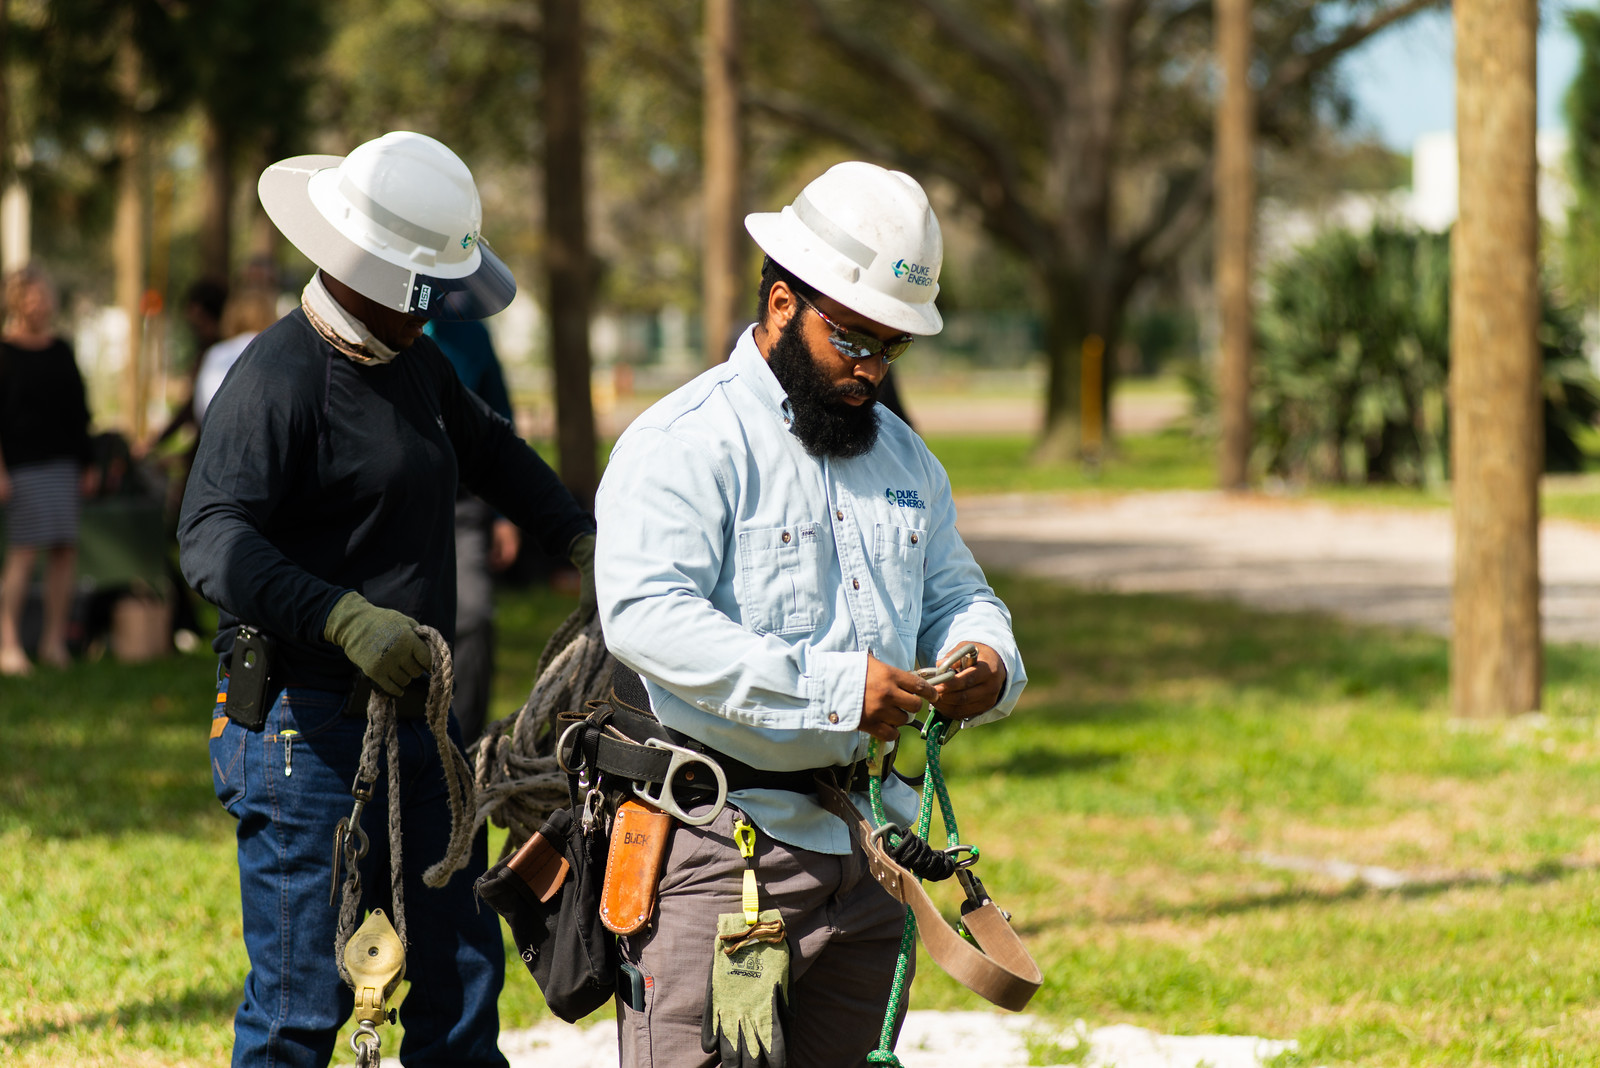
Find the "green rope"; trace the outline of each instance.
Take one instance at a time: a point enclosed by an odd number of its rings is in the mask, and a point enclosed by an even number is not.
[[[959,834],[940,761],[940,753],[944,740],[946,721],[930,710],[925,740],[926,748],[925,780],[920,798],[915,834],[927,841],[931,829],[934,801],[936,797],[945,830],[947,848],[959,844]],[[916,920],[913,910],[907,906],[901,943],[878,1049],[867,1056],[868,1064],[901,1067],[901,1062],[893,1051],[893,1029],[907,985],[906,978],[914,957],[916,937]],[[882,797],[882,777],[874,774],[869,781],[869,798],[874,821],[879,828],[888,821]],[[868,763],[877,761],[879,742],[874,738],[869,744]],[[889,843],[891,848],[898,845],[898,841]]]

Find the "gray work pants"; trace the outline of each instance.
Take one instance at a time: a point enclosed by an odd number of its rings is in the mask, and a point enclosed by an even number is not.
[[[906,910],[871,877],[859,848],[847,857],[796,849],[757,831],[756,855],[761,908],[779,908],[786,923],[791,958],[789,998],[792,1012],[786,1031],[789,1068],[856,1068],[877,1048],[897,961]],[[621,955],[645,975],[644,1010],[619,1007],[618,1025],[621,1068],[712,1068],[718,1059],[701,1051],[701,1031],[718,914],[740,912],[743,862],[731,838],[736,811],[731,804],[713,823],[701,828],[676,825],[660,883],[655,919],[642,933],[621,939]]]

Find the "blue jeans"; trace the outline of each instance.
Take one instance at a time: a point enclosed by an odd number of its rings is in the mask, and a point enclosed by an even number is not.
[[[339,908],[329,905],[334,824],[352,811],[351,789],[367,720],[342,716],[346,694],[291,688],[277,697],[261,731],[249,731],[225,718],[221,702],[215,706],[210,751],[216,797],[236,820],[244,937],[251,965],[235,1024],[234,1066],[326,1066],[354,1005],[351,991],[340,978],[333,954]],[[410,1068],[438,1065],[507,1066],[498,1048],[498,996],[504,982],[504,955],[497,915],[478,904],[471,886],[486,867],[486,835],[478,833],[469,865],[440,890],[423,886],[421,873],[444,856],[449,833],[449,810],[438,749],[423,720],[399,724],[405,910],[408,936],[406,976],[411,986],[399,1009],[405,1032],[399,1058]],[[363,909],[392,910],[389,886],[388,781],[382,772],[362,822],[372,846],[362,865]]]

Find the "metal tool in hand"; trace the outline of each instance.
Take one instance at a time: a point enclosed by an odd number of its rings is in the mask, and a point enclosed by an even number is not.
[[[959,647],[936,666],[918,669],[916,673],[927,682],[935,686],[951,680],[961,671],[976,665],[978,661],[977,647],[974,643],[968,642]]]

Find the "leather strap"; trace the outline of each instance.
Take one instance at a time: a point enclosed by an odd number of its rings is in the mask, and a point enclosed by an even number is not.
[[[1042,973],[998,907],[986,900],[980,905],[969,901],[962,906],[962,921],[978,947],[966,941],[946,921],[917,878],[889,857],[882,838],[873,836],[873,828],[852,803],[847,793],[819,778],[816,791],[823,806],[850,825],[865,854],[871,874],[893,896],[912,910],[917,920],[917,932],[933,959],[953,978],[994,1005],[1014,1011],[1022,1011],[1042,983]]]
[[[617,702],[596,708],[571,735],[570,743],[575,752],[564,752],[560,758],[571,768],[583,763],[604,773],[639,782],[663,783],[672,759],[671,751],[642,744],[651,738],[699,753],[714,761],[723,769],[728,790],[774,789],[813,794],[818,775],[834,779],[843,778],[849,790],[866,790],[868,773],[865,763],[783,772],[760,769],[737,760],[661,723],[652,716]],[[715,796],[715,784],[686,781],[674,784],[674,794],[687,800]]]

